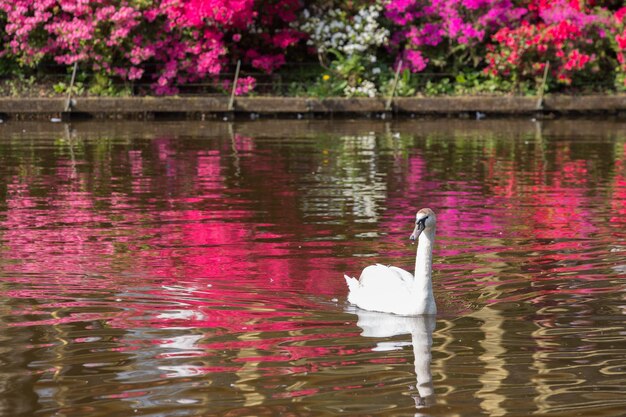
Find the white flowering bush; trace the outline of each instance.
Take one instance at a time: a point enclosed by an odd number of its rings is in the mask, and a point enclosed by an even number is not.
[[[353,16],[349,16],[347,12],[340,9],[304,11],[305,21],[300,29],[309,35],[308,45],[316,47],[320,53],[326,53],[330,50],[334,50],[344,55],[349,56],[357,53],[363,55],[365,59],[376,63],[376,53],[378,48],[387,43],[389,36],[389,31],[380,25],[379,20],[382,10],[382,5],[377,2],[368,7],[361,9]]]
[[[328,70],[337,81],[346,84],[341,87],[346,96],[363,96],[374,97],[378,92],[375,84],[372,80],[379,76],[382,71],[378,63],[377,55],[381,47],[388,43],[390,32],[380,24],[383,6],[381,2],[377,1],[367,7],[359,9],[355,14],[351,14],[342,9],[336,8],[328,10],[313,7],[305,10],[303,14],[304,20],[298,28],[309,35],[308,44],[316,48],[321,65]]]

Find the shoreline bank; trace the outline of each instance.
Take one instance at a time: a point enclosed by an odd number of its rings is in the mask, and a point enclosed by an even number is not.
[[[160,97],[76,97],[71,99],[72,105],[70,111],[65,111],[67,100],[63,98],[0,98],[0,120],[35,120],[56,117],[65,120],[101,119],[153,120],[169,118],[197,120],[269,117],[274,118],[313,118],[354,117],[359,118],[448,117],[471,118],[486,116],[506,117],[527,116],[550,118],[562,116],[614,116],[626,118],[626,94],[614,95],[594,95],[578,96],[560,95],[546,96],[541,101],[538,97],[504,96],[417,97],[397,97],[388,108],[385,98],[328,98],[324,99],[292,97],[240,97],[235,100],[233,108],[229,110],[229,98],[224,96]]]

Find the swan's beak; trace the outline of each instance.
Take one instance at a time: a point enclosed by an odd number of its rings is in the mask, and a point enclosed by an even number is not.
[[[410,236],[410,240],[414,242],[415,241],[417,240],[423,229],[421,228],[419,224],[417,224],[413,232]]]

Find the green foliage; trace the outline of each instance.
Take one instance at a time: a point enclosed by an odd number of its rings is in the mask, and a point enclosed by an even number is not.
[[[4,43],[7,35],[5,29],[6,23],[7,21],[5,12],[0,11],[0,77],[10,76],[16,73],[18,69],[17,62],[13,56],[9,55],[8,49]]]
[[[430,80],[427,81],[423,91],[425,95],[433,96],[434,95],[447,95],[451,94],[454,90],[453,86],[449,78],[443,78],[438,81]]]
[[[491,94],[506,91],[510,91],[510,83],[504,80],[484,75],[482,72],[463,72],[458,74],[455,78],[454,90],[455,94]]]
[[[401,76],[399,77],[395,92],[395,95],[404,97],[409,96],[414,96],[416,92],[416,82],[412,79],[411,72],[407,69],[403,71]]]
[[[418,85],[418,79],[419,75],[412,74],[410,70],[406,69],[400,73],[395,91],[394,96],[405,97],[413,96],[416,94]],[[392,93],[395,75],[390,69],[384,72],[378,77],[379,85],[383,86],[381,90],[382,94],[386,97],[391,95]]]
[[[13,77],[2,82],[0,86],[0,91],[5,95],[12,97],[27,96],[31,95],[32,92],[36,83],[37,79],[34,75],[27,75],[23,73],[19,73]]]
[[[56,94],[66,94],[70,91],[70,85],[63,82],[60,82],[53,85],[53,89]],[[84,83],[79,81],[80,82],[75,82],[72,88],[72,95],[83,95],[85,91]]]
[[[343,90],[347,87],[348,83],[344,78],[327,74],[323,74],[308,88],[306,90],[306,95],[322,98],[328,97],[339,96],[343,95]]]
[[[115,85],[113,81],[110,77],[105,74],[101,73],[96,73],[89,84],[89,93],[94,95],[105,96],[128,96],[132,93],[130,88],[126,85],[122,86]]]
[[[0,57],[0,77],[9,77],[19,72],[19,66],[16,60],[12,57],[4,55],[6,56]]]
[[[347,56],[334,49],[328,51],[334,58],[331,62],[329,67],[322,73],[316,77],[307,89],[305,94],[315,97],[327,97],[348,95],[353,96],[368,95],[360,86],[365,82],[374,85],[367,79],[373,77],[364,62],[363,57],[357,54]]]
[[[446,76],[427,80],[420,90],[423,94],[430,96],[445,95],[485,95],[509,93],[513,87],[509,81],[486,75],[482,72],[474,72],[466,71],[458,74],[454,77],[450,76]],[[526,83],[520,86],[522,94],[532,94],[536,92],[537,88]]]
[[[619,92],[625,92],[626,90],[626,74],[624,73],[620,73],[616,75],[615,82],[615,89]]]
[[[362,57],[358,54],[351,55],[347,57],[335,49],[330,49],[329,53],[333,55],[336,59],[332,62],[331,67],[337,74],[353,83],[357,81],[364,75],[366,68],[362,61]]]

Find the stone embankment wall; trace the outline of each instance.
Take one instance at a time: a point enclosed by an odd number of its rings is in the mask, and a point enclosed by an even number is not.
[[[235,100],[233,108],[229,110],[229,99],[225,97],[128,97],[121,98],[81,97],[73,98],[70,112],[64,111],[68,101],[63,98],[0,98],[0,119],[33,119],[50,117],[87,118],[155,119],[161,117],[177,117],[195,119],[245,117],[275,117],[298,118],[321,117],[382,117],[451,116],[455,117],[512,116],[605,115],[626,116],[626,95],[598,96],[548,96],[541,100],[535,97],[504,96],[446,97],[426,97],[396,98],[387,109],[387,100],[382,98],[335,98],[321,99],[290,97],[242,97]]]

